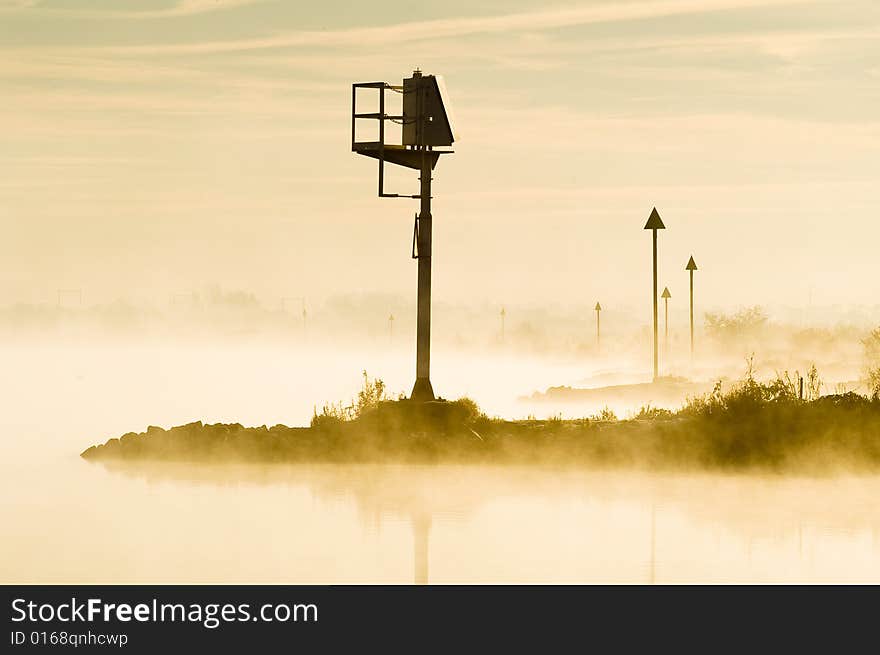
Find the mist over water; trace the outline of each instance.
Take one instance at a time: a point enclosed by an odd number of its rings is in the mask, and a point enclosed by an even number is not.
[[[231,466],[90,463],[78,455],[87,447],[127,433],[194,422],[305,426],[324,403],[348,403],[361,388],[362,370],[383,381],[391,397],[411,392],[415,370],[416,270],[431,261],[431,381],[439,397],[473,399],[490,418],[603,417],[589,428],[681,403],[739,379],[779,381],[795,417],[813,428],[813,414],[797,413],[822,394],[830,395],[825,430],[801,430],[821,443],[809,456],[822,461],[829,435],[880,463],[876,421],[859,433],[840,422],[848,392],[880,395],[880,306],[877,295],[880,124],[877,120],[880,2],[814,3],[685,0],[482,3],[346,3],[346,12],[331,3],[184,0],[159,2],[0,1],[0,113],[4,137],[0,205],[0,582],[880,582],[879,477],[836,472],[822,477],[657,473],[641,472],[520,466],[285,465]],[[377,199],[374,162],[352,154],[351,84],[359,79],[398,82],[416,68],[446,78],[460,136],[435,172],[389,168],[383,190],[432,200],[433,244],[412,261],[415,199]],[[746,463],[758,444],[791,446],[782,423],[765,422],[756,441],[736,422],[725,434],[704,422],[703,442],[729,446]],[[663,215],[663,235],[641,228],[652,206]],[[694,446],[690,424],[668,415],[683,445]],[[541,421],[531,421],[526,453],[546,436]],[[670,289],[659,319],[650,312],[660,287]],[[651,368],[658,319],[662,328],[658,370]],[[627,443],[648,459],[636,433]]]
[[[92,338],[24,341],[3,349],[3,438],[0,442],[0,517],[3,527],[0,578],[5,582],[252,582],[335,583],[801,581],[880,581],[880,522],[874,509],[880,486],[878,477],[773,477],[545,469],[534,467],[357,465],[229,466],[93,464],[77,456],[87,446],[151,424],[167,427],[193,421],[307,425],[316,404],[353,397],[360,384],[358,367],[382,376],[391,390],[408,392],[413,369],[409,348],[335,348],[284,340],[188,341]],[[487,351],[482,354],[440,346],[435,350],[434,385],[440,394],[473,396],[489,414],[512,416],[546,412],[515,399],[534,390],[603,374],[586,360]]]

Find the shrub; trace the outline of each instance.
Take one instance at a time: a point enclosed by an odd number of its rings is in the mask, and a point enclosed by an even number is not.
[[[880,327],[876,327],[862,342],[864,350],[865,366],[865,381],[870,395],[876,399],[880,399]]]
[[[344,407],[340,401],[336,403],[324,403],[320,415],[315,408],[310,424],[311,428],[327,428],[336,426],[343,423],[351,418],[351,407]]]
[[[487,418],[485,414],[480,409],[477,403],[472,399],[468,397],[462,397],[455,401],[454,402],[463,408],[466,422],[468,423],[472,423],[478,420],[483,420]]]
[[[380,378],[371,379],[365,370],[362,371],[363,381],[363,387],[358,393],[357,403],[354,408],[354,418],[359,417],[369,410],[374,409],[381,403],[388,400],[385,383]]]
[[[705,327],[709,336],[719,341],[727,342],[746,337],[755,337],[767,323],[767,317],[761,307],[754,306],[740,310],[736,314],[710,313],[705,313]]]
[[[595,421],[616,421],[617,417],[613,410],[606,406],[598,413],[589,418]]]
[[[669,410],[661,408],[653,407],[649,404],[641,407],[639,412],[633,417],[638,420],[648,420],[667,419],[672,417],[674,413]]]

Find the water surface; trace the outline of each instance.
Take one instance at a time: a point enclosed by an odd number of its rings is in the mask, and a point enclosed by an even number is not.
[[[359,382],[342,354],[285,351],[265,346],[229,348],[103,344],[77,347],[32,345],[6,351],[2,450],[0,454],[0,581],[13,582],[453,583],[458,582],[880,582],[880,477],[804,478],[539,469],[535,467],[336,465],[210,467],[206,466],[94,464],[77,457],[84,446],[152,423],[166,427],[198,419],[252,424],[306,424],[316,397],[334,399],[353,393]],[[460,360],[461,367],[472,366],[471,394],[501,404],[516,391],[515,383],[483,374],[494,363]],[[390,377],[407,380],[409,360],[401,357]],[[511,363],[495,362],[496,373]]]

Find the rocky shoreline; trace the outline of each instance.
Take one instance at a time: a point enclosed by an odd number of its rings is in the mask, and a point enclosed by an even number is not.
[[[677,412],[645,408],[634,418],[623,420],[597,418],[510,421],[485,417],[471,401],[423,403],[385,401],[351,421],[316,415],[310,427],[266,426],[191,423],[166,430],[153,426],[140,433],[129,433],[88,448],[80,455],[87,460],[177,461],[188,462],[440,462],[508,464],[538,463],[566,466],[602,466],[659,468],[797,470],[847,469],[880,471],[880,400],[849,393],[810,401],[768,401],[728,397],[684,407]]]

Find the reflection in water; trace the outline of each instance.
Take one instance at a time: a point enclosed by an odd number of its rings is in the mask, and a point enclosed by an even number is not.
[[[552,470],[522,467],[358,465],[278,466],[203,466],[82,462],[80,472],[112,496],[124,499],[124,510],[115,501],[84,504],[95,518],[91,531],[68,534],[68,549],[83,556],[56,568],[56,579],[128,581],[186,580],[199,581],[451,583],[484,582],[622,582],[655,583],[719,581],[880,581],[880,554],[875,537],[880,521],[874,505],[880,486],[878,478],[810,479]],[[32,575],[41,562],[21,556]]]
[[[656,584],[656,507],[652,502],[651,511],[650,563],[649,572],[649,584]]]
[[[429,578],[429,539],[431,523],[431,516],[424,515],[420,515],[413,518],[413,550],[414,572],[414,583],[420,585],[424,585],[428,584]]]

